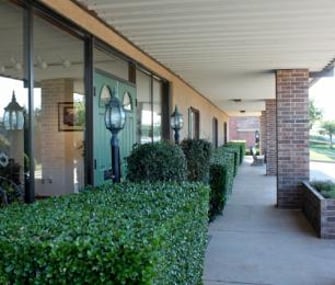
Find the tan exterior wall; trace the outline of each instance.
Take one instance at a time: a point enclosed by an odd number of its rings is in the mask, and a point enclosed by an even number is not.
[[[223,125],[224,121],[228,121],[228,116],[205,98],[195,93],[194,90],[182,82],[175,82],[172,86],[172,91],[174,95],[172,100],[173,106],[177,103],[179,112],[184,115],[184,127],[181,131],[181,140],[187,137],[188,133],[188,109],[191,107],[198,109],[200,114],[200,138],[212,141],[212,121],[214,117],[218,119],[218,141],[219,145],[223,144],[224,137],[223,130]]]
[[[220,146],[223,142],[223,125],[224,121],[228,121],[228,116],[203,96],[192,88],[177,76],[127,40],[84,9],[80,7],[73,2],[66,0],[41,0],[39,1],[66,18],[67,18],[93,35],[102,40],[117,50],[141,64],[151,71],[163,78],[171,82],[172,88],[172,106],[177,104],[180,112],[184,115],[185,124],[181,134],[181,139],[187,137],[188,125],[188,108],[192,106],[200,111],[200,137],[212,141],[212,120],[215,116],[218,121],[218,141]]]

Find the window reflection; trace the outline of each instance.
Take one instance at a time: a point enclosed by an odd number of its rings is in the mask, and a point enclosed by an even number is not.
[[[83,43],[80,39],[66,33],[65,29],[60,29],[52,24],[36,16],[34,20],[34,49],[36,57],[34,59],[35,88],[33,93],[34,99],[34,125],[33,134],[34,138],[35,184],[36,197],[55,196],[78,192],[84,185],[84,156],[85,102],[84,86]]]
[[[18,185],[24,186],[24,181],[25,163],[27,163],[28,156],[24,152],[24,146],[25,134],[23,126],[23,116],[20,126],[17,122],[16,114],[13,112],[11,120],[5,118],[6,114],[5,108],[11,104],[14,91],[17,104],[21,106],[24,112],[27,112],[26,108],[27,104],[27,93],[22,81],[8,78],[2,76],[0,79],[0,85],[2,88],[0,104],[0,154],[1,158],[0,167],[0,177],[8,179]]]
[[[157,79],[137,69],[137,98],[138,102],[137,109],[137,138],[138,142],[142,144],[144,143],[160,141],[162,137],[162,83]]]
[[[0,46],[0,84],[1,88],[0,97],[0,187],[7,192],[7,198],[11,190],[10,186],[1,184],[6,178],[12,183],[19,185],[22,190],[22,195],[25,190],[25,172],[27,175],[27,165],[29,158],[25,150],[25,143],[26,133],[23,127],[24,121],[22,110],[25,114],[29,112],[28,107],[28,92],[24,85],[26,78],[24,77],[23,44],[23,9],[12,4],[7,1],[0,1],[0,14],[2,25],[0,31],[0,36],[2,40]],[[11,106],[13,98],[16,100],[16,107],[5,110],[5,108]]]
[[[132,111],[132,105],[131,94],[130,96],[129,92],[125,92],[123,96],[123,101],[122,105],[124,109],[124,110],[128,111]]]

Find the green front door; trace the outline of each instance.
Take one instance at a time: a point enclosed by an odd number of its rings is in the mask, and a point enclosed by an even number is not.
[[[110,143],[111,133],[106,129],[104,121],[105,106],[114,91],[123,105],[126,112],[126,123],[125,127],[118,135],[120,148],[121,164],[121,169],[122,177],[125,177],[127,168],[125,157],[127,157],[136,141],[136,88],[133,84],[120,80],[105,72],[99,70],[95,70],[94,77],[95,95],[93,101],[93,138],[94,172],[94,185],[96,186],[101,184],[105,181],[111,179],[111,148]]]

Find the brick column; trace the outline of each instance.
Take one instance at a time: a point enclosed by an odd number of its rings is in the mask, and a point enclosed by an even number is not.
[[[277,128],[276,118],[277,110],[277,104],[275,99],[266,100],[266,141],[266,175],[277,175],[277,132],[276,128]]]
[[[262,111],[261,113],[260,120],[260,154],[264,155],[265,154],[266,144],[266,111]]]
[[[309,180],[309,120],[308,103],[309,71],[306,69],[294,69],[292,70],[277,70],[276,75],[277,116],[277,128],[278,146],[277,159],[278,163],[277,186],[277,206],[283,208],[300,208],[302,204],[302,196],[301,181],[305,180]]]

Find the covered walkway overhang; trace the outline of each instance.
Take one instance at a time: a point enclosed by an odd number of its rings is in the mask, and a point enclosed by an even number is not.
[[[327,0],[315,1],[311,0],[293,1],[288,0],[280,1],[257,0],[249,1],[209,0],[186,0],[182,1],[170,0],[152,1],[154,0],[136,1],[76,0],[82,5],[120,33],[141,49],[174,72],[230,116],[243,115],[259,115],[265,108],[265,99],[276,99],[276,92],[274,71],[282,69],[308,69],[311,76],[319,76],[321,71],[327,71],[332,68],[335,54],[335,27],[334,23],[335,3]],[[246,111],[241,114],[241,109]]]

